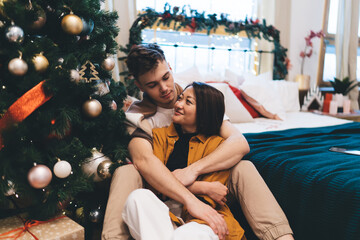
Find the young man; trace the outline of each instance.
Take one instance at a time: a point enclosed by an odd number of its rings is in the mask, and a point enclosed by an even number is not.
[[[166,192],[168,197],[185,205],[190,214],[207,222],[221,240],[227,232],[226,223],[218,213],[196,198],[186,187],[191,185],[199,175],[232,168],[232,172],[229,187],[230,191],[240,203],[243,212],[254,232],[260,239],[293,239],[291,229],[283,212],[270,191],[252,163],[248,161],[241,160],[243,156],[249,152],[249,146],[243,135],[228,121],[224,121],[221,127],[220,134],[226,140],[210,155],[185,168],[170,172],[154,154],[151,144],[147,139],[151,134],[151,129],[170,125],[172,116],[174,112],[173,107],[177,97],[181,92],[181,88],[175,84],[171,70],[165,59],[163,52],[157,45],[151,44],[142,46],[135,46],[128,55],[127,66],[135,79],[135,83],[140,90],[144,92],[144,97],[142,101],[134,103],[126,113],[129,124],[129,132],[133,137],[128,147],[133,163],[125,166],[119,167],[115,172],[112,180],[104,222],[102,239],[129,239],[128,230],[121,216],[124,204],[129,194],[134,190],[143,187],[142,177],[159,192]]]

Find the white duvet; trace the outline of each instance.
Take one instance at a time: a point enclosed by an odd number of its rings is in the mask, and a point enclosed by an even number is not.
[[[308,112],[286,112],[286,121],[275,120],[264,118],[255,118],[255,122],[241,123],[235,123],[234,125],[243,133],[256,133],[270,131],[282,130],[298,128],[310,128],[315,127],[330,126],[352,122],[351,121],[337,118],[329,116],[320,115]]]

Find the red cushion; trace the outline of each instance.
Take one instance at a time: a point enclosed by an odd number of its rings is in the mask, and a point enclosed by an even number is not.
[[[258,111],[249,104],[245,99],[242,94],[240,90],[235,87],[234,87],[229,84],[230,89],[231,89],[236,96],[247,110],[253,118],[256,118],[261,116]]]
[[[206,83],[224,83],[228,84],[230,88],[239,100],[247,110],[253,118],[256,118],[261,116],[261,114],[253,107],[249,104],[243,96],[241,92],[238,88],[231,86],[228,82],[214,81],[206,81]]]

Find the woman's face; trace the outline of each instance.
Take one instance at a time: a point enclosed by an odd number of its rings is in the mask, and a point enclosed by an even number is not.
[[[174,123],[181,125],[183,133],[195,133],[196,131],[196,99],[193,87],[191,86],[186,89],[178,98],[174,105],[175,111],[174,115],[172,119]]]

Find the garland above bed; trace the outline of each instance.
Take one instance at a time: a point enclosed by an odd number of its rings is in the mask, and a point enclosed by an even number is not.
[[[280,41],[280,31],[271,25],[266,26],[266,21],[265,19],[260,23],[259,19],[254,20],[246,18],[244,21],[239,21],[235,22],[228,20],[226,14],[221,14],[220,19],[217,19],[217,14],[210,14],[205,17],[205,14],[191,9],[187,9],[187,5],[183,7],[181,13],[179,7],[173,7],[171,11],[170,4],[166,3],[164,8],[164,12],[158,12],[148,7],[145,12],[140,14],[130,29],[129,43],[125,46],[119,49],[127,55],[133,45],[137,45],[142,43],[141,31],[146,28],[151,28],[156,25],[158,26],[162,25],[168,27],[172,25],[174,30],[178,31],[182,29],[192,32],[200,32],[205,30],[208,35],[213,31],[214,32],[220,27],[224,28],[226,33],[232,35],[236,35],[242,32],[245,32],[248,38],[263,38],[268,41],[274,43],[274,48],[272,51],[274,54],[273,79],[284,79],[288,73],[287,69],[289,61],[286,55],[287,49],[281,46]],[[127,86],[129,96],[136,94],[136,88],[132,82],[133,80],[128,77],[129,73],[125,71],[120,74],[125,77],[125,83]],[[126,56],[118,59],[121,60],[125,60]],[[190,11],[190,17],[185,13]]]

